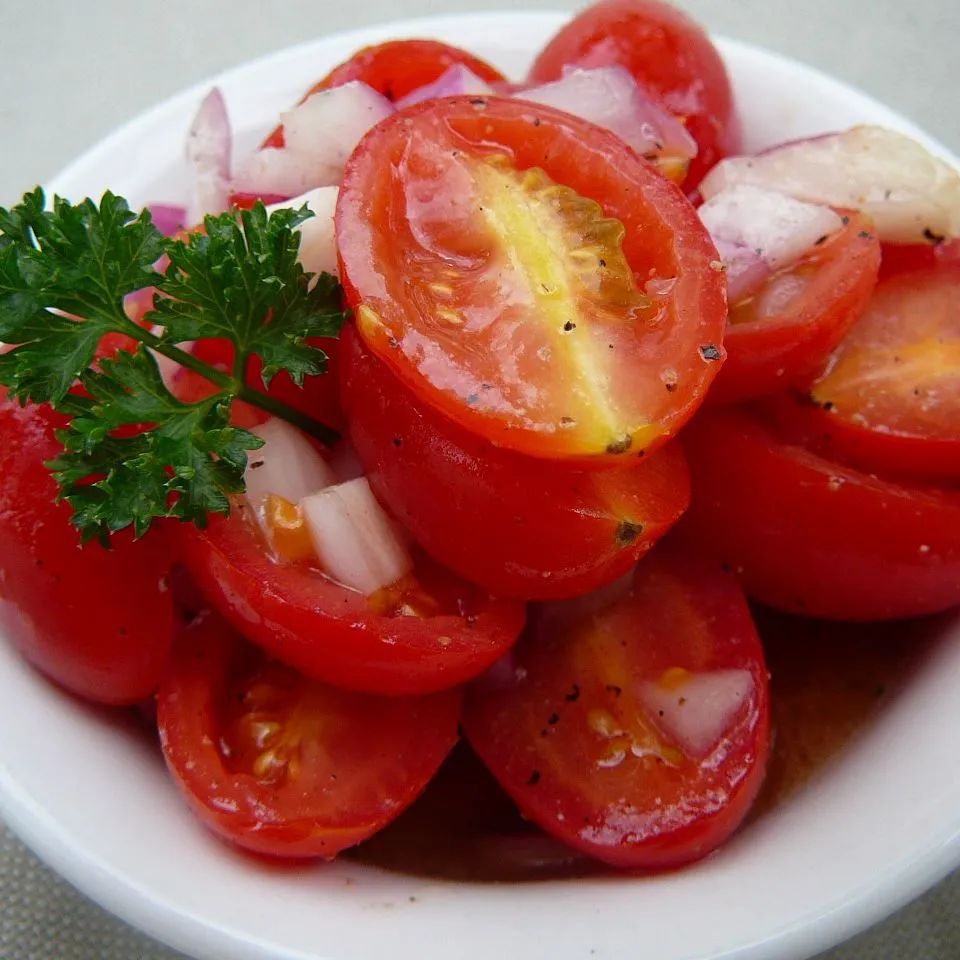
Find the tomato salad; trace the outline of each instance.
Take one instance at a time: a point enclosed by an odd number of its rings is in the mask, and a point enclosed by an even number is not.
[[[35,192],[0,216],[0,383],[1,594],[4,631],[38,669],[76,695],[115,706],[153,704],[165,761],[189,805],[219,837],[259,855],[329,858],[371,837],[418,799],[461,737],[526,819],[573,850],[618,868],[666,869],[703,858],[740,827],[763,784],[773,734],[769,674],[754,617],[758,604],[805,617],[867,622],[942,613],[960,602],[960,176],[918,144],[892,131],[862,126],[740,157],[738,116],[723,61],[701,28],[659,0],[604,0],[573,18],[539,53],[527,78],[510,80],[470,53],[432,40],[397,40],[359,51],[312,86],[249,156],[233,158],[227,105],[216,89],[202,103],[186,143],[192,171],[189,205],[135,214],[115,195],[75,205]]]

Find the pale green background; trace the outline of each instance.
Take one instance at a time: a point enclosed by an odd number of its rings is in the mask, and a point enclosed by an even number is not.
[[[275,0],[270,6],[257,0],[31,0],[0,0],[0,203],[9,204],[25,189],[47,178],[121,122],[185,86],[255,56],[329,32],[402,17],[494,8],[574,9],[582,4],[553,0],[408,0],[400,5],[381,0]],[[714,31],[762,45],[817,66],[873,94],[919,123],[960,154],[960,99],[957,95],[960,60],[960,0],[682,0],[682,6]],[[175,955],[112,919],[52,875],[0,827],[0,959],[5,960],[174,960]],[[822,957],[826,960],[960,960],[960,876],[956,876],[922,900],[874,930]]]

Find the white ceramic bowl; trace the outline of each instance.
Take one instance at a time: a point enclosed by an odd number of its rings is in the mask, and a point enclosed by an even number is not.
[[[677,873],[642,879],[615,876],[514,885],[478,885],[407,877],[348,862],[291,868],[259,866],[210,838],[184,808],[157,753],[132,724],[66,697],[29,670],[5,644],[0,649],[0,814],[57,871],[103,906],[168,944],[205,960],[374,960],[447,960],[621,958],[640,955],[658,960],[789,960],[809,956],[875,922],[933,884],[960,861],[960,770],[953,759],[960,720],[960,626],[953,624],[919,666],[907,685],[835,764],[824,769],[798,794],[747,828],[713,858]],[[232,71],[219,79],[239,131],[238,150],[252,144],[307,85],[359,46],[399,36],[432,36],[466,46],[516,76],[565,15],[545,13],[493,13],[399,23],[322,39]],[[748,136],[747,149],[869,120],[898,128],[932,144],[905,120],[863,95],[811,69],[738,43],[722,41]],[[205,86],[173,98],[118,131],[56,178],[51,188],[74,199],[109,186],[135,201],[178,200],[183,184],[182,137]]]

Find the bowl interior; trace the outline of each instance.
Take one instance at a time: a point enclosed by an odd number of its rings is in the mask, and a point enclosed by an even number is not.
[[[208,837],[186,810],[167,778],[159,753],[132,723],[70,699],[33,674],[5,644],[0,646],[0,779],[0,813],[52,866],[104,906],[171,945],[202,958],[347,960],[387,955],[399,960],[439,960],[453,952],[463,960],[488,960],[491,956],[618,957],[641,953],[662,960],[690,958],[791,958],[809,955],[856,931],[914,896],[960,860],[960,776],[947,758],[960,722],[960,624],[948,618],[938,625],[939,640],[924,648],[904,688],[842,755],[791,798],[753,823],[713,858],[683,871],[652,878],[602,877],[518,885],[481,885],[394,874],[348,861],[319,866],[271,867],[252,861]],[[431,36],[468,46],[515,77],[564,18],[561,14],[493,13],[396,24],[318,40],[233,71],[220,79],[237,129],[237,150],[249,148],[318,75],[360,46],[397,36]],[[855,91],[796,63],[730,41],[720,46],[731,71],[751,149],[864,121],[891,125],[933,143],[899,116]],[[117,132],[55,179],[50,189],[75,198],[108,187],[138,202],[181,200],[184,176],[180,144],[202,90],[197,88],[167,102]]]

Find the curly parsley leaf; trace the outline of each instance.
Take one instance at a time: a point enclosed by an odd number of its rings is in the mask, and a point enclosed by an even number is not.
[[[247,450],[259,448],[263,441],[247,431],[229,425],[230,395],[215,395],[201,402],[183,403],[167,390],[153,355],[141,346],[135,353],[119,352],[115,358],[104,360],[100,371],[88,370],[81,379],[86,392],[68,426],[58,434],[65,451],[49,465],[61,489],[61,495],[74,509],[74,522],[86,538],[108,534],[132,525],[137,536],[144,534],[155,517],[175,517],[205,526],[208,512],[228,513],[228,495],[242,492]]]
[[[168,249],[170,260],[163,288],[168,297],[158,304],[157,321],[165,327],[165,337],[173,342],[226,336],[236,344],[239,365],[254,353],[263,359],[263,378],[267,386],[274,375],[284,369],[299,386],[304,377],[323,373],[326,359],[322,351],[306,343],[308,337],[336,336],[343,319],[331,282],[318,283],[312,287],[297,258],[300,236],[295,228],[313,214],[305,207],[299,210],[283,209],[269,215],[261,204],[240,212],[239,219],[229,215],[205,218],[205,233],[193,236],[189,242],[173,242]]]
[[[0,383],[22,402],[49,403],[72,418],[58,434],[64,452],[48,464],[84,538],[109,539],[109,534],[131,526],[140,537],[155,518],[172,517],[204,526],[210,513],[229,513],[231,495],[242,492],[248,451],[262,445],[255,435],[230,425],[231,403],[238,398],[289,420],[330,444],[337,433],[297,410],[248,386],[242,379],[248,358],[262,357],[265,383],[284,370],[298,383],[325,370],[326,358],[307,338],[336,335],[343,320],[336,278],[306,274],[298,260],[300,236],[297,227],[312,214],[308,209],[267,212],[261,203],[249,211],[206,217],[203,230],[186,239],[165,239],[153,225],[148,212],[133,213],[124,199],[106,192],[99,205],[88,199],[74,205],[57,197],[49,210],[39,187],[12,209],[0,209],[0,339],[17,346],[0,358]],[[151,350],[179,363],[213,383],[217,391],[204,400],[186,404],[169,391]],[[186,341],[220,337],[234,344],[238,360],[232,376],[210,366],[177,346]],[[126,317],[124,297],[147,286],[156,288],[150,331]],[[94,362],[102,336],[121,332],[141,342],[135,350]],[[162,273],[155,266],[164,253],[170,261]]]
[[[102,335],[124,331],[131,325],[122,308],[125,295],[152,283],[157,275],[153,265],[163,251],[163,238],[146,213],[134,214],[123,199],[106,192],[99,206],[89,199],[75,206],[56,197],[53,210],[45,210],[43,192],[38,188],[10,211],[0,208],[0,230],[4,231],[0,248],[0,341],[22,345],[0,359],[0,380],[19,399],[58,404],[92,361]]]

